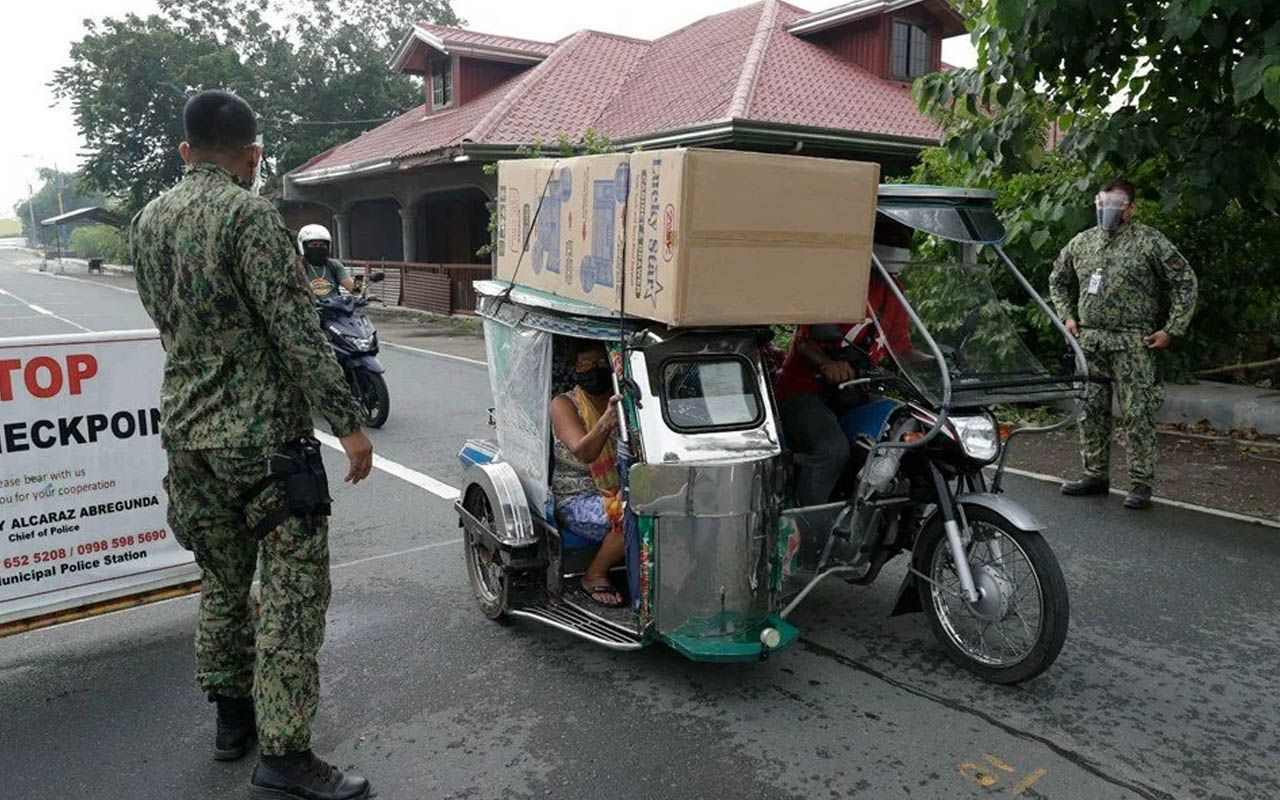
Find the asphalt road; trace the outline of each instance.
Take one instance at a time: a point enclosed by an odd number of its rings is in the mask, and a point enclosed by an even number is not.
[[[1015,689],[984,684],[949,663],[919,617],[887,618],[902,571],[890,568],[872,588],[826,586],[793,616],[804,637],[794,648],[757,665],[696,665],[663,648],[616,655],[528,622],[501,626],[484,620],[471,600],[450,502],[384,471],[363,485],[338,489],[332,532],[334,590],[323,662],[323,700],[315,731],[315,750],[367,773],[383,798],[736,798],[1280,798],[1280,718],[1276,669],[1280,659],[1280,532],[1180,509],[1125,512],[1116,497],[1065,502],[1050,485],[1012,478],[1007,490],[1045,521],[1071,590],[1072,627],[1064,652],[1048,674]],[[209,759],[213,714],[192,680],[195,598],[181,599],[0,640],[0,796],[28,800],[78,798],[187,799],[241,797],[253,761],[222,765]],[[461,474],[453,455],[463,438],[484,434],[489,389],[483,366],[430,355],[387,351],[393,415],[373,439],[381,455],[456,488]],[[0,251],[0,336],[149,326],[134,294],[35,273],[29,256]]]

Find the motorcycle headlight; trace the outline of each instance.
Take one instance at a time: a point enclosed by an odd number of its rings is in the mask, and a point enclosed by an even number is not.
[[[373,349],[376,339],[376,335],[364,338],[353,338],[352,341],[356,348],[363,351],[368,351]]]
[[[951,417],[950,421],[956,433],[956,440],[965,454],[975,460],[985,462],[991,461],[999,454],[999,439],[997,427],[993,419],[987,416],[974,416],[970,417]]]

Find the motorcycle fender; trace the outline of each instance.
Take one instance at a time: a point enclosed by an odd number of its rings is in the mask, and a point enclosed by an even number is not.
[[[354,369],[363,369],[376,374],[384,374],[386,370],[375,355],[364,355],[352,358],[350,366]]]
[[[1029,510],[1002,494],[986,493],[965,493],[955,497],[957,505],[968,505],[986,508],[1002,516],[1020,530],[1028,532],[1044,532],[1044,526]],[[922,522],[921,529],[927,526],[938,513],[936,509]]]

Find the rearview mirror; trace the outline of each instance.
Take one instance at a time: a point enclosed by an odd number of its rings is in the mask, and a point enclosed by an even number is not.
[[[385,272],[379,271],[372,274],[369,279],[371,283],[375,283],[379,282],[384,281],[386,276]]]

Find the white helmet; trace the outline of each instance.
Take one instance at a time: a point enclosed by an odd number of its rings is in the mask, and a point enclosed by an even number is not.
[[[332,240],[330,233],[325,226],[318,224],[309,224],[302,227],[299,232],[297,238],[299,249],[304,252],[306,243],[313,241],[323,241],[331,244]]]

